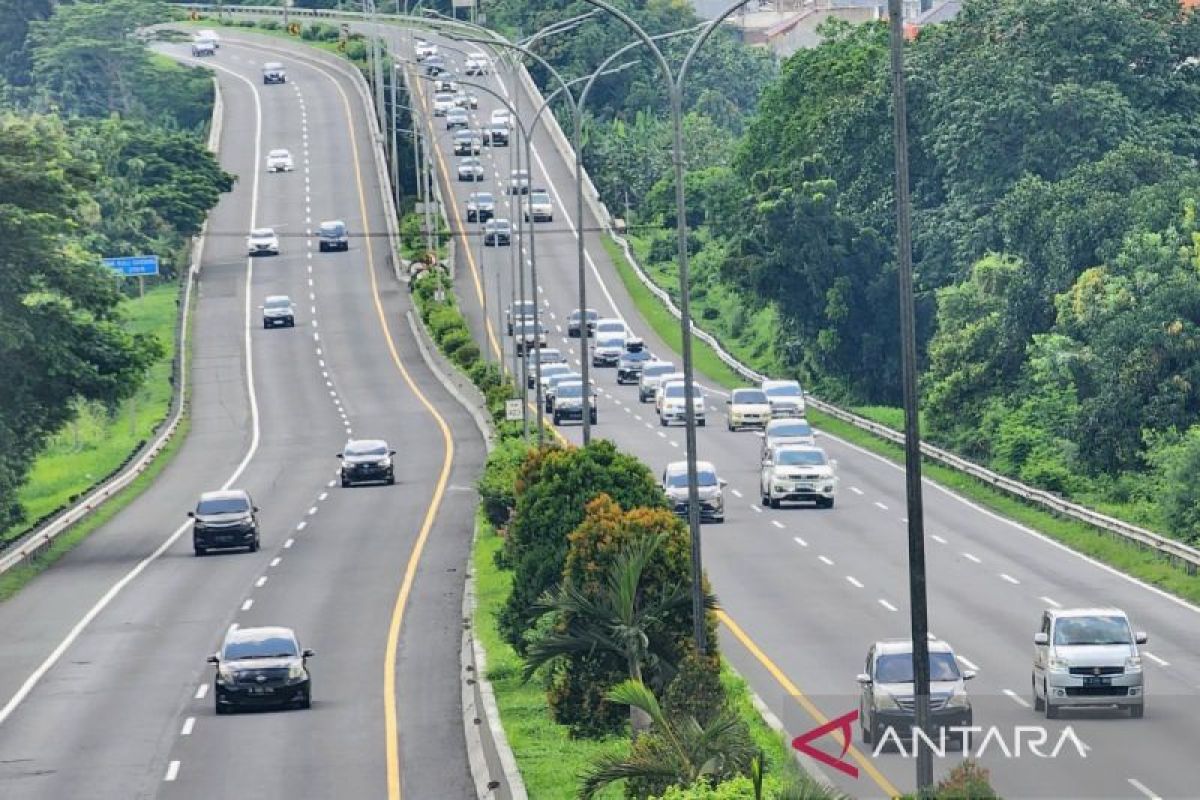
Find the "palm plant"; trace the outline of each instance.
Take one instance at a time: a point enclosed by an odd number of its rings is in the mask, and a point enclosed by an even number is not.
[[[699,780],[717,781],[747,771],[758,752],[745,726],[735,712],[728,708],[719,713],[706,725],[701,725],[692,715],[666,715],[652,691],[638,680],[627,680],[612,689],[607,696],[611,702],[625,704],[640,711],[651,721],[653,733],[636,741],[627,756],[611,754],[597,759],[588,773],[584,775],[580,791],[581,800],[589,800],[610,784],[623,780],[652,785],[674,785],[689,786]]]
[[[553,630],[531,643],[526,656],[524,675],[526,681],[541,667],[560,657],[606,654],[619,658],[625,665],[629,678],[640,683],[649,676],[655,685],[665,685],[674,674],[675,665],[671,662],[678,648],[678,633],[668,622],[680,612],[690,607],[690,592],[686,583],[679,582],[653,588],[641,585],[647,568],[664,539],[663,533],[634,540],[621,551],[611,565],[598,592],[587,591],[568,579],[555,591],[546,593],[535,607],[540,614],[555,613],[561,622]],[[646,729],[648,721],[637,708],[631,706],[631,721],[635,734]],[[715,607],[715,600],[710,595],[706,600],[707,607]]]

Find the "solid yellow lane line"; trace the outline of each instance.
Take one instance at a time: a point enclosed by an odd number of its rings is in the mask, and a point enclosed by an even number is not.
[[[390,800],[401,800],[401,790],[396,699],[396,655],[404,615],[422,553],[441,505],[450,476],[455,449],[449,426],[412,377],[402,360],[388,324],[379,289],[369,227],[367,206],[351,105],[344,88],[329,74],[325,73],[337,88],[344,106],[351,144],[364,239],[369,244],[366,248],[368,270],[375,309],[392,361],[408,386],[437,424],[444,442],[444,457],[433,495],[406,566],[402,582],[395,600],[388,629],[384,669],[384,686],[387,795]]]
[[[745,632],[724,610],[718,609],[715,613],[720,621],[773,677],[780,685],[804,710],[818,725],[830,721],[816,706],[756,644]],[[903,794],[883,775],[865,755],[852,745],[848,748],[848,753],[855,761],[889,797],[899,797]],[[845,744],[840,733],[835,736],[841,744]]]
[[[466,229],[456,202],[447,203],[452,211],[456,228],[462,237],[463,249],[466,255],[480,308],[485,308],[485,302],[480,270],[475,263],[472,248],[465,234]],[[429,139],[431,143],[436,141],[436,137],[428,110],[427,99],[419,79],[411,83],[417,91],[421,107],[426,109],[425,117],[429,131]],[[485,314],[484,322],[487,339],[497,358],[501,358],[502,350],[490,319]],[[448,195],[453,196],[452,188],[447,167],[440,147],[435,146],[431,148],[436,155]]]

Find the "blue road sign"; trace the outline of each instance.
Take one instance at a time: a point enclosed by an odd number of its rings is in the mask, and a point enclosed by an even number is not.
[[[159,257],[155,255],[107,258],[102,259],[105,266],[124,276],[142,276],[159,274]]]

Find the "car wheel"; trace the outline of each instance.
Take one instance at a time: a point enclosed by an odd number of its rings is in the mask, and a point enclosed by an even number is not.
[[[341,479],[341,486],[344,488],[348,488],[353,484],[350,480],[344,476]]]
[[[251,553],[257,552],[259,550],[260,544],[258,537],[256,536],[252,542],[248,545],[248,551]]]
[[[1044,683],[1044,711],[1046,719],[1056,719],[1059,715],[1059,711],[1052,703],[1049,696],[1048,689]]]
[[[263,328],[268,330],[271,326],[268,322],[264,321],[263,324]]]
[[[1143,702],[1130,706],[1129,709],[1130,717],[1136,719],[1144,718],[1144,700]]]
[[[194,554],[198,557],[202,557],[207,555],[207,549],[202,546],[198,545],[194,545]]]
[[[727,427],[728,431],[733,432],[735,431],[735,427],[731,421],[727,422]]]
[[[560,415],[554,413],[553,418],[553,422],[555,425],[559,425],[561,420]]]
[[[594,413],[590,415],[590,424],[594,425],[597,424],[598,416]]]
[[[386,480],[387,485],[395,485],[395,478],[394,473],[389,473]]]
[[[295,323],[294,319],[288,320],[287,327],[295,328]]]
[[[216,703],[214,705],[215,713],[218,715],[224,715],[229,714],[232,710],[230,707]]]
[[[299,708],[306,710],[311,708],[311,686],[299,704]]]
[[[660,425],[663,427],[667,427],[668,425],[667,421],[662,417],[660,415]]]
[[[706,418],[702,418],[698,420],[697,419],[696,423],[698,427],[706,427]]]
[[[779,509],[781,505],[780,499],[772,497],[769,497],[770,505],[771,509]]]
[[[1042,712],[1044,709],[1044,701],[1038,694],[1036,688],[1036,680],[1031,678],[1031,689],[1033,704],[1033,709],[1037,712]]]

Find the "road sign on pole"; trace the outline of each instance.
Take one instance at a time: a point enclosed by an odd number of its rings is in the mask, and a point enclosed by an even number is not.
[[[159,275],[159,257],[155,255],[135,256],[111,258],[102,258],[103,264],[121,276],[125,277],[155,275]]]
[[[520,421],[523,417],[523,405],[521,399],[508,399],[505,408],[507,421]]]

